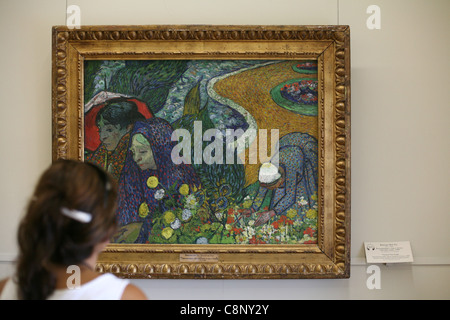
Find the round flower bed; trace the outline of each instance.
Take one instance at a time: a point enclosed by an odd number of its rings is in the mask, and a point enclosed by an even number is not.
[[[280,84],[271,90],[272,99],[281,107],[299,114],[311,116],[317,116],[318,112],[318,79],[303,78],[301,79],[293,79]]]
[[[296,103],[308,105],[317,105],[318,96],[317,95],[317,87],[318,83],[317,80],[300,80],[302,81],[286,84],[281,87],[281,94],[284,98]]]

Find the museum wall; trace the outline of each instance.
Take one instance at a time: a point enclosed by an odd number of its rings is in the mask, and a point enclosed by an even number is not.
[[[351,25],[351,113],[352,184],[351,251],[352,262],[350,279],[334,280],[133,280],[152,299],[450,299],[450,212],[448,204],[450,188],[450,89],[450,43],[447,38],[450,31],[450,0],[325,0],[313,1],[291,0],[232,0],[224,1],[202,0],[174,0],[156,1],[134,0],[39,0],[0,0],[1,57],[0,62],[0,134],[2,155],[0,167],[0,278],[9,275],[13,269],[13,261],[17,253],[16,230],[26,202],[39,175],[51,163],[51,26],[66,24],[66,6],[74,4],[81,8],[81,24],[190,24],[317,25],[334,24]],[[395,265],[381,265],[381,288],[370,290],[365,283],[369,277],[363,249],[363,241],[411,241],[414,263]],[[379,29],[369,29],[366,23],[372,14],[365,12],[370,5],[378,5],[380,9]]]

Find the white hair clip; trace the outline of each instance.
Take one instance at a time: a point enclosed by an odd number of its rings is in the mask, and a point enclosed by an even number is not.
[[[92,215],[89,213],[73,209],[69,209],[64,207],[61,209],[62,214],[70,218],[82,223],[89,223],[92,219]]]

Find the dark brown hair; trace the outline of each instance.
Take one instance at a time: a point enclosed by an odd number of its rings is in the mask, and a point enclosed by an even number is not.
[[[18,232],[19,254],[17,268],[17,278],[19,290],[19,299],[46,299],[55,289],[56,278],[51,271],[51,266],[65,266],[81,264],[84,260],[91,256],[96,245],[110,238],[116,228],[116,220],[115,215],[117,195],[117,186],[107,173],[93,164],[70,160],[57,160],[42,175],[38,182],[34,193],[28,205],[25,217],[21,221]],[[83,211],[92,215],[92,220],[86,224],[62,214],[62,208]]]

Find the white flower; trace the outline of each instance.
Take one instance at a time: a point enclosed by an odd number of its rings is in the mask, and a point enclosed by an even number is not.
[[[205,237],[200,237],[196,240],[196,244],[208,244],[208,239]]]
[[[223,212],[216,212],[215,215],[218,220],[221,220],[223,215]]]
[[[249,226],[245,228],[243,232],[243,236],[247,238],[251,238],[255,233],[255,229]]]
[[[193,209],[198,205],[197,200],[194,194],[189,194],[185,199],[185,207],[189,209]]]
[[[191,210],[187,209],[183,209],[182,214],[182,220],[186,222],[187,221],[192,217],[192,213]]]
[[[177,229],[181,227],[181,222],[177,217],[170,225],[172,229],[176,230]]]
[[[160,189],[156,191],[154,195],[154,197],[156,200],[160,200],[164,198],[165,191],[164,190],[164,189]]]
[[[302,206],[304,206],[308,204],[308,202],[304,199],[303,195],[300,200],[299,202],[298,200],[298,204]]]

